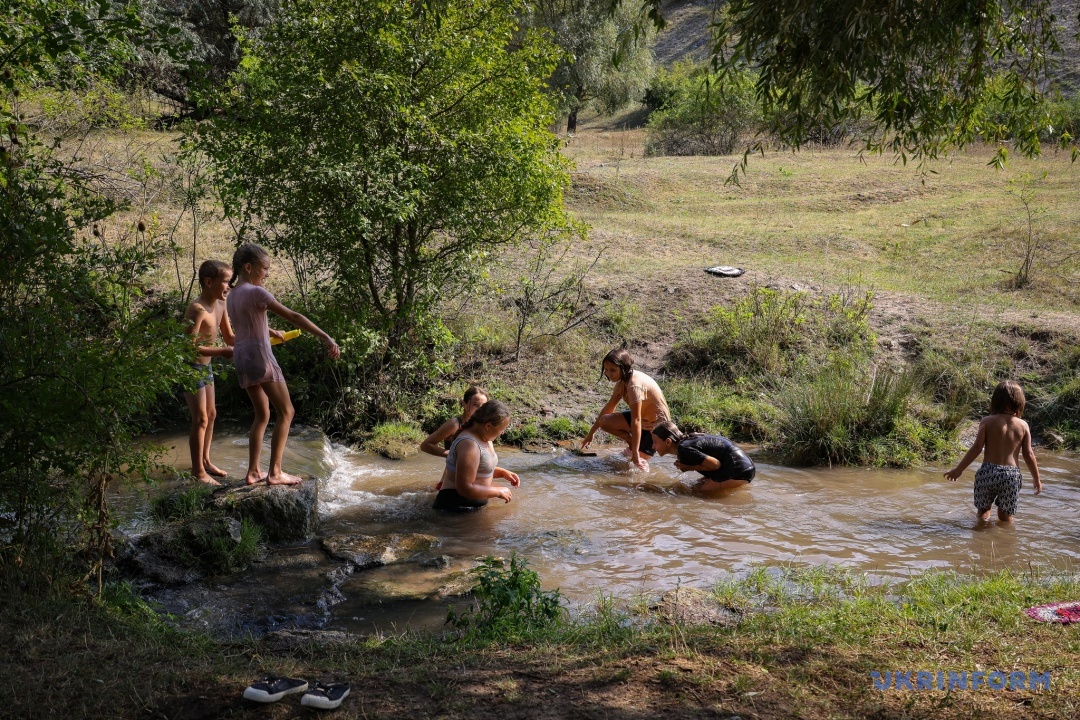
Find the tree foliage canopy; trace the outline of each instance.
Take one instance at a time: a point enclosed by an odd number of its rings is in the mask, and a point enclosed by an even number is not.
[[[554,113],[543,85],[555,64],[556,50],[535,32],[518,33],[514,2],[447,0],[433,13],[423,3],[394,0],[301,0],[288,6],[260,37],[249,41],[239,70],[227,90],[214,98],[222,113],[200,130],[199,143],[213,157],[229,209],[263,243],[290,256],[304,285],[352,313],[357,322],[380,333],[375,340],[391,350],[401,347],[439,298],[464,287],[481,269],[480,260],[493,248],[562,223],[561,196],[567,180],[566,166],[548,129]]]
[[[614,112],[633,100],[641,98],[652,72],[652,56],[649,46],[651,29],[637,23],[638,17],[633,3],[607,0],[535,0],[529,3],[525,17],[528,24],[546,29],[563,52],[549,82],[558,99],[559,109],[575,118],[578,111],[593,103],[603,112]]]
[[[1002,143],[997,161],[1006,159],[1006,142],[1025,155],[1037,154],[1050,122],[1045,103],[1052,88],[1049,73],[1061,48],[1058,37],[1062,30],[1049,0],[728,0],[716,16],[713,59],[721,69],[750,65],[760,73],[756,91],[767,116],[773,119],[770,132],[790,145],[801,146],[820,125],[853,125],[861,118],[868,150],[889,150],[902,159],[932,159],[950,147],[961,147],[977,137]],[[1000,99],[1011,111],[1005,123],[988,119],[984,112],[989,79],[998,75]],[[1077,152],[1075,138],[1059,132],[1057,139]],[[644,0],[644,7],[658,15],[661,0]]]
[[[138,475],[148,468],[152,454],[134,444],[142,416],[179,381],[194,350],[168,306],[143,291],[142,278],[156,260],[157,245],[132,225],[112,235],[102,225],[124,202],[100,186],[100,177],[83,162],[92,150],[63,154],[56,137],[42,137],[40,131],[24,121],[20,87],[42,81],[61,88],[78,87],[89,78],[119,72],[122,60],[133,57],[131,41],[150,33],[127,3],[29,0],[0,6],[0,58],[3,62],[0,107],[5,133],[0,140],[0,337],[0,512],[5,529],[0,564],[31,582],[54,575],[49,561],[65,553],[56,550],[72,539],[89,548],[100,589],[100,562],[110,543],[106,483],[119,476]]]

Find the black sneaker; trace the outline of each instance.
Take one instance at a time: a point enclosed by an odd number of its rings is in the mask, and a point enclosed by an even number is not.
[[[251,684],[244,692],[243,698],[254,702],[267,703],[276,702],[286,695],[304,691],[308,689],[308,682],[304,680],[278,677],[274,676],[266,676]]]
[[[314,688],[305,693],[300,700],[302,706],[325,710],[334,709],[340,706],[344,698],[348,696],[350,691],[350,685],[346,683],[324,684],[316,681]]]

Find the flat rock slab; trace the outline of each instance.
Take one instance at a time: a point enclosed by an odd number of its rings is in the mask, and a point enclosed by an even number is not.
[[[286,653],[298,650],[322,648],[323,647],[348,644],[357,640],[357,636],[341,631],[304,629],[285,629],[271,632],[264,636],[264,645],[273,652]]]
[[[360,535],[341,535],[322,538],[322,546],[330,557],[350,563],[358,569],[363,569],[407,562],[421,562],[432,560],[431,550],[440,544],[439,538],[424,534],[406,534],[394,533],[380,536]]]
[[[658,613],[664,619],[674,624],[687,625],[733,625],[741,618],[740,614],[721,605],[711,593],[695,588],[680,588],[666,593],[658,604],[650,608]]]
[[[272,542],[286,542],[310,539],[318,530],[318,482],[314,479],[306,479],[301,486],[273,486],[262,484],[225,487],[215,492],[211,501],[214,507],[224,510],[234,517],[253,521],[262,527],[268,540]]]

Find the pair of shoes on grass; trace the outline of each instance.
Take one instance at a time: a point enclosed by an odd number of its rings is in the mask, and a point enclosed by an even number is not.
[[[250,685],[243,693],[243,698],[254,702],[267,703],[275,702],[287,695],[302,692],[301,706],[327,710],[339,707],[350,691],[350,685],[346,683],[336,683],[326,684],[319,682],[314,683],[314,687],[310,689],[306,680],[266,676]]]

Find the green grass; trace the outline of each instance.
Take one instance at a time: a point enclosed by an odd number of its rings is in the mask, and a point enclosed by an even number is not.
[[[707,718],[722,713],[765,718],[800,717],[809,719],[883,717],[938,718],[1005,717],[1074,718],[1080,706],[1080,636],[1075,628],[1034,622],[1020,612],[1026,607],[1080,596],[1080,577],[1069,573],[1004,571],[978,578],[937,571],[920,572],[901,582],[884,583],[869,576],[828,567],[802,568],[758,567],[743,577],[724,580],[713,589],[717,602],[740,612],[742,619],[731,627],[689,626],[661,619],[640,605],[603,595],[575,618],[550,627],[511,626],[489,636],[455,630],[445,635],[392,634],[323,646],[311,642],[285,653],[259,641],[220,642],[171,629],[122,587],[111,587],[104,603],[66,596],[32,596],[20,591],[1,597],[10,621],[0,624],[0,643],[9,650],[0,657],[0,670],[9,681],[5,708],[12,716],[132,718],[158,714],[239,717],[251,712],[238,701],[243,688],[263,671],[295,677],[349,680],[355,689],[334,717],[505,717],[510,702],[519,717],[571,716],[629,705],[638,713]],[[874,690],[870,672],[891,670],[970,671],[977,669],[1051,672],[1051,689],[1033,692],[954,691],[882,692]]]
[[[391,459],[399,460],[417,453],[419,445],[427,436],[419,426],[413,423],[401,422],[387,422],[375,426],[372,430],[370,436],[364,443],[364,449]]]
[[[918,412],[919,389],[913,372],[897,372],[882,366],[871,371],[845,364],[835,364],[789,382],[777,395],[778,419],[775,437],[769,439],[768,448],[791,464],[800,465],[884,465],[904,467],[939,458],[956,451],[957,417],[939,408],[930,408]]]
[[[154,497],[151,502],[151,516],[159,522],[167,522],[192,518],[206,511],[208,501],[213,491],[211,487],[200,482],[185,489]]]
[[[775,435],[775,408],[767,398],[765,388],[755,387],[750,383],[718,383],[706,377],[693,376],[672,378],[666,381],[664,386],[665,396],[673,415],[684,432],[704,432],[724,435],[737,441],[760,442]]]
[[[880,290],[908,293],[943,303],[976,302],[987,308],[1062,309],[1062,302],[1075,309],[1080,293],[1072,279],[1080,268],[1080,256],[1058,264],[1054,259],[1075,252],[1080,215],[1072,190],[1080,179],[1080,165],[1071,164],[1067,155],[1049,152],[1037,160],[1014,159],[1004,172],[987,167],[992,149],[975,148],[931,165],[932,174],[923,175],[886,157],[866,156],[860,159],[849,149],[771,153],[751,159],[748,175],[740,187],[723,185],[737,158],[643,158],[644,134],[639,130],[589,133],[586,128],[565,150],[594,182],[623,185],[649,199],[649,208],[623,208],[579,202],[573,208],[596,229],[619,237],[623,247],[649,248],[662,238],[666,266],[700,271],[703,253],[725,263],[835,287],[856,280]],[[1037,228],[1050,242],[1033,287],[1022,292],[1011,291],[1005,281],[1017,268],[1024,213],[1013,183],[1026,174],[1036,178],[1046,171],[1046,180],[1036,189]],[[605,255],[602,275],[624,271],[644,259],[639,251],[632,256]]]

